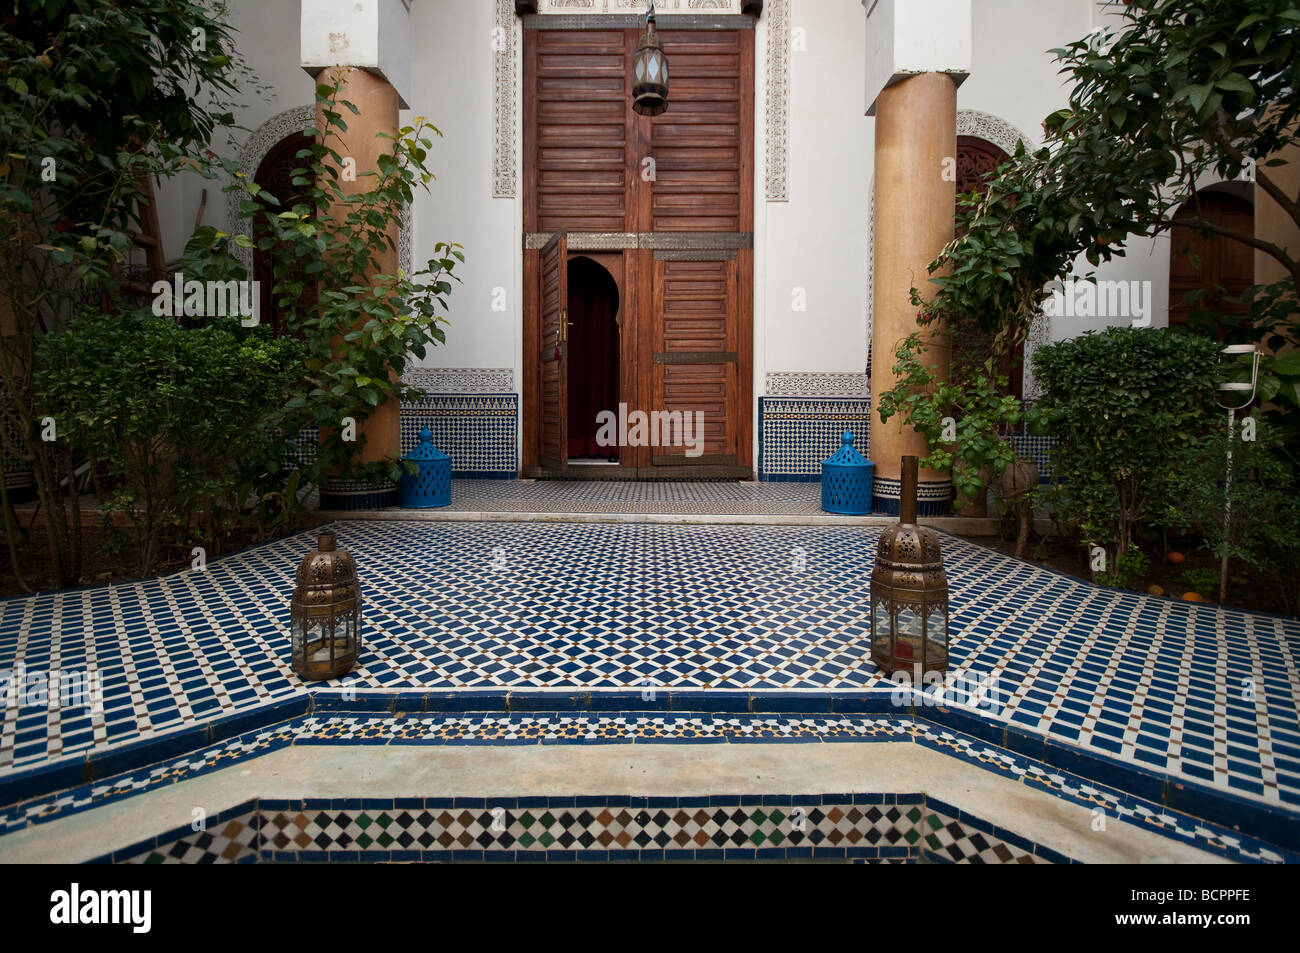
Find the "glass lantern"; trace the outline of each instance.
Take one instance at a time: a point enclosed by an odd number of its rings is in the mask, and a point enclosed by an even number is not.
[[[355,561],[349,552],[337,549],[335,533],[323,530],[318,536],[318,546],[305,556],[298,568],[291,610],[291,641],[293,670],[304,680],[320,680],[338,678],[354,668],[358,660],[361,641],[361,599]]]
[[[666,110],[669,87],[668,64],[660,39],[655,30],[654,2],[650,0],[647,16],[647,28],[640,40],[633,61],[632,109],[639,114],[652,116],[661,114]]]
[[[949,615],[948,592],[939,539],[934,531],[916,525],[917,457],[903,457],[902,491],[899,523],[886,529],[881,535],[871,579],[871,657],[887,677],[901,670],[911,674],[918,688],[927,673],[947,671],[949,654]]]

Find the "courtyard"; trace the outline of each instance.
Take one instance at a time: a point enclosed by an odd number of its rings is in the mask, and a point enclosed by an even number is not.
[[[1300,788],[1294,620],[1099,588],[948,535],[943,540],[952,609],[952,666],[942,695],[885,680],[869,658],[863,626],[878,526],[558,521],[348,520],[329,525],[360,566],[365,634],[360,666],[338,683],[307,685],[291,670],[285,637],[294,569],[313,536],[301,533],[160,579],[11,599],[0,604],[1,668],[104,672],[102,707],[9,707],[0,739],[0,786],[5,804],[0,856],[21,849],[22,834],[139,799],[132,815],[166,827],[144,804],[161,790],[288,749],[390,747],[416,770],[425,747],[867,744],[941,753],[962,763],[948,772],[991,775],[1221,858],[1273,862],[1296,859]],[[785,843],[765,816],[732,825],[742,839],[690,849],[777,852],[809,848],[839,857],[880,857],[881,846],[846,834],[874,829],[865,811],[844,822],[855,797],[922,796],[923,791],[861,790],[861,779],[843,796],[838,839]],[[247,832],[233,859],[292,854],[258,835],[250,816],[277,817],[301,800],[329,812],[329,798],[270,796],[259,773],[214,814],[266,797],[266,805],[235,812]],[[458,824],[491,828],[493,806],[542,804],[559,789],[513,789],[514,799],[488,805],[489,790],[466,791],[469,773],[429,778],[419,796],[480,805]],[[85,858],[171,858],[166,830],[123,844],[102,823],[77,849]],[[1084,811],[1078,828],[1039,846],[1039,857],[1059,862],[1088,855],[1092,814]],[[373,803],[361,797],[375,787],[358,768],[338,803],[363,803],[378,818],[403,783]],[[424,846],[387,845],[432,860],[467,847],[438,840],[445,822]],[[618,791],[578,787],[583,798],[651,796],[620,777]],[[956,836],[966,848],[920,846],[944,860],[970,855],[971,828]],[[474,851],[524,850],[518,831],[504,842],[473,840]],[[710,490],[663,483],[682,509]],[[673,777],[692,794],[709,774],[678,767]],[[351,836],[307,845],[312,850],[359,851]],[[762,791],[775,799],[825,794],[813,771],[814,790]],[[611,849],[661,852],[685,847],[625,841]],[[634,811],[611,836],[638,833]],[[301,787],[310,791],[316,772],[299,765]],[[575,839],[585,831],[574,813],[565,828]],[[906,839],[883,845],[911,857]],[[374,860],[387,849],[364,839]]]

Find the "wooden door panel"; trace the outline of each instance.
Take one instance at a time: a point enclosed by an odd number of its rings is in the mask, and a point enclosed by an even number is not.
[[[654,314],[655,338],[653,410],[703,414],[701,457],[686,457],[686,447],[659,447],[654,450],[653,461],[656,466],[713,465],[728,457],[734,463],[737,450],[737,416],[734,395],[736,391],[738,302],[736,297],[737,263],[734,259],[719,261],[658,260],[654,264]]]
[[[741,231],[751,227],[746,223],[744,177],[747,166],[743,156],[744,145],[752,130],[752,113],[744,93],[745,60],[752,38],[741,35],[746,31],[665,31],[662,38],[671,67],[672,83],[668,110],[654,121],[649,142],[657,165],[646,231]]]
[[[626,30],[592,31],[530,31],[528,39],[536,45],[531,119],[534,125],[535,176],[530,230],[549,232],[559,229],[624,232],[628,227],[628,162],[629,134],[627,122],[626,61],[630,47]]]
[[[536,356],[540,367],[540,461],[543,467],[563,470],[567,464],[568,427],[567,382],[567,348],[566,343],[568,294],[567,281],[568,254],[566,233],[562,230],[555,234],[541,251],[539,302],[540,306],[540,353]]]
[[[1171,231],[1171,248],[1169,294],[1169,321],[1170,325],[1185,324],[1194,310],[1213,309],[1232,315],[1246,314],[1244,306],[1223,299],[1239,295],[1253,284],[1254,272],[1253,251],[1249,246],[1223,236],[1198,234],[1195,229],[1184,225],[1176,225]],[[1198,201],[1187,203],[1175,216],[1175,221],[1200,218],[1249,236],[1254,230],[1254,209],[1246,200],[1228,194],[1208,192],[1198,196]],[[1206,289],[1206,295],[1193,305],[1184,304],[1184,294],[1197,289]]]

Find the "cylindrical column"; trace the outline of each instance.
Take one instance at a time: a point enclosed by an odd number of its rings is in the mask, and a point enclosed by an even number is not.
[[[399,128],[399,97],[393,86],[384,78],[356,67],[341,66],[327,68],[319,77],[319,82],[340,83],[339,101],[345,100],[357,107],[358,115],[345,108],[339,109],[347,125],[346,132],[336,131],[324,143],[345,159],[354,159],[356,178],[339,176],[336,180],[344,193],[355,194],[374,188],[375,178],[365,173],[378,172],[378,156],[392,153],[392,140],[379,135],[396,136]],[[389,460],[400,456],[399,402],[391,397],[364,420],[357,422],[357,441],[363,444],[357,459],[362,462]],[[397,505],[396,484],[378,487],[360,486],[335,479],[328,480],[321,494],[321,508],[326,509],[366,509]],[[394,274],[398,267],[397,228],[394,224],[389,231],[393,248],[374,252],[373,260],[376,274]],[[346,205],[338,204],[331,214],[340,220],[347,215]],[[317,106],[317,128],[324,128],[323,108]],[[369,283],[374,275],[354,276],[357,283]],[[322,434],[322,439],[339,439],[339,432]]]
[[[895,349],[908,334],[918,330],[915,307],[910,303],[910,289],[916,287],[927,300],[935,290],[926,267],[954,236],[956,182],[942,173],[956,157],[956,81],[945,73],[921,73],[886,87],[876,99],[875,146],[874,304],[873,309],[871,390],[873,397],[895,386]],[[900,501],[900,463],[904,455],[927,456],[925,440],[896,416],[884,425],[873,407],[870,425],[870,454],[876,468],[872,504],[876,512],[898,514]],[[952,482],[945,474],[922,469],[919,482],[919,513],[927,516],[947,511]],[[947,341],[935,337],[938,327],[926,330],[927,339],[943,345],[926,352],[926,362],[939,365],[939,375],[946,378],[948,367]]]

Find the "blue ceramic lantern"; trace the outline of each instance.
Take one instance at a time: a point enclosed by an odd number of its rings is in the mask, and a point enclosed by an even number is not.
[[[400,505],[405,508],[435,508],[449,505],[451,501],[451,461],[449,457],[434,447],[430,430],[426,427],[421,430],[417,447],[403,459],[415,462],[418,468],[418,475],[402,474],[399,485]]]
[[[846,430],[842,436],[842,444],[839,450],[822,464],[822,509],[827,512],[849,515],[865,515],[871,513],[872,503],[874,466],[853,448],[854,435]]]

